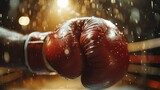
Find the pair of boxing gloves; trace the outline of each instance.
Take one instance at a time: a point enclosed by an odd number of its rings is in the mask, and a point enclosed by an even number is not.
[[[62,76],[68,78],[72,79],[81,76],[81,79],[82,83],[85,87],[95,89],[106,88],[114,84],[122,78],[127,71],[129,60],[129,55],[125,38],[123,35],[117,28],[114,24],[107,20],[101,18],[93,17],[85,17],[83,18],[77,18],[69,20],[64,23],[58,27],[53,31],[44,33],[34,32],[30,34],[29,35],[25,42],[24,48],[25,54],[25,63],[29,70],[35,73],[45,74],[49,74],[51,72],[56,72]]]

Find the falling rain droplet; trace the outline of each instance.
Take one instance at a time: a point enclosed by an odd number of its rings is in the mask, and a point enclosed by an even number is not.
[[[9,63],[10,61],[10,54],[8,52],[4,52],[4,59],[6,63]]]
[[[111,0],[111,3],[115,4],[113,3],[117,2],[115,0]]]
[[[131,9],[130,22],[137,24],[139,22],[140,18],[140,14],[139,9],[135,8],[133,8]]]
[[[67,49],[64,50],[65,55],[69,55],[70,51]]]
[[[155,13],[155,20],[158,22],[160,22],[160,14],[159,13]]]
[[[151,7],[153,10],[153,1],[151,1]]]
[[[140,36],[142,31],[140,27],[136,27],[136,32],[138,36]]]

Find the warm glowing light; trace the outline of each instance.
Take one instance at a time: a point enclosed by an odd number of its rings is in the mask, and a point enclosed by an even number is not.
[[[64,8],[67,7],[68,3],[68,0],[57,0],[57,3],[60,8]]]
[[[28,25],[30,21],[29,17],[25,16],[21,16],[19,19],[19,24],[23,26],[27,26]]]
[[[160,38],[156,38],[154,39],[146,40],[137,42],[131,43],[128,44],[128,48],[129,52],[133,52],[140,51],[144,50],[149,49],[160,47]]]

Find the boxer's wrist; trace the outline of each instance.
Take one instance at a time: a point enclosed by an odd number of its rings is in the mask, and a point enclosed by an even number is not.
[[[52,32],[39,33],[41,32],[34,32],[30,34],[29,34],[26,40],[25,39],[24,50],[25,64],[30,71],[34,73],[41,74],[51,74],[49,73],[54,71],[52,67],[51,69],[48,65],[49,65],[45,58],[43,51],[44,46],[45,48],[44,43],[46,41],[44,41],[47,35],[51,33]]]

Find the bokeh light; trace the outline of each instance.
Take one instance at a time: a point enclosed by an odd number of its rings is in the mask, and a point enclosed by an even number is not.
[[[29,24],[30,20],[28,16],[21,16],[19,19],[19,24],[23,26],[27,26]]]
[[[64,8],[67,7],[68,3],[68,0],[57,0],[57,4],[60,8]]]

